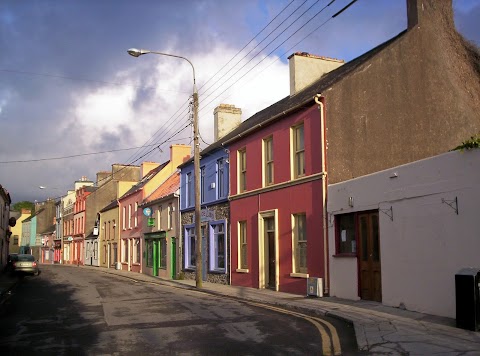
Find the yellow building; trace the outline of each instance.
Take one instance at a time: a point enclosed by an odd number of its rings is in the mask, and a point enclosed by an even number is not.
[[[10,238],[9,249],[9,253],[19,253],[20,247],[22,244],[22,221],[26,219],[31,216],[31,211],[27,209],[21,209],[21,212],[11,211],[10,216],[16,218],[16,225],[10,228],[12,234]]]

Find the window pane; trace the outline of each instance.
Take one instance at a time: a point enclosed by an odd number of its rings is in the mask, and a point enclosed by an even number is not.
[[[147,258],[147,267],[153,267],[153,241],[151,240],[146,240]]]
[[[305,126],[301,125],[297,127],[295,131],[296,135],[295,139],[296,147],[295,145],[296,151],[303,150],[304,148],[304,127]]]
[[[189,229],[189,231],[190,251],[190,266],[193,267],[195,266],[196,262],[196,245],[195,241],[194,228]]]
[[[166,241],[166,239],[165,238],[161,238],[160,241],[160,268],[166,268],[167,260]]]
[[[240,247],[239,260],[240,258],[239,264],[240,268],[245,269],[249,268],[248,267],[247,260],[247,244],[246,227],[246,223],[246,221],[239,222],[239,233]]]
[[[307,273],[307,245],[306,222],[306,214],[299,214],[294,216],[294,230],[293,228],[294,236],[295,260],[295,272],[300,273]]]
[[[344,214],[336,217],[338,222],[338,233],[337,231],[338,246],[339,248],[338,253],[355,253],[356,251],[355,225],[354,218],[354,214]]]

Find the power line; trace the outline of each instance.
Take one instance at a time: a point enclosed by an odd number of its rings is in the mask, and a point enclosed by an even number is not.
[[[238,83],[238,81],[245,77],[249,73],[273,53],[282,45],[286,42],[303,28],[311,21],[322,12],[336,0],[332,0],[330,3],[325,6],[319,11],[311,18],[286,39],[276,47],[268,54],[265,56],[258,62],[253,66],[232,84],[222,92],[225,92]],[[205,108],[209,105],[215,100],[222,94],[220,94],[213,98],[210,102],[203,106],[201,110]],[[332,19],[330,18],[323,23],[317,29],[321,27]],[[234,75],[238,73],[238,71],[244,67],[245,65],[232,75],[229,79]],[[254,57],[247,63],[248,64]],[[309,35],[313,33],[312,31]],[[273,42],[272,40],[269,44]],[[225,81],[222,85],[226,83]],[[264,49],[268,46],[267,45]]]
[[[0,72],[9,73],[21,74],[37,76],[48,77],[52,78],[65,79],[75,81],[82,81],[92,83],[104,84],[108,85],[123,86],[137,88],[144,88],[144,86],[122,83],[111,82],[105,81],[96,80],[85,78],[75,77],[45,73],[32,72],[28,71],[15,70],[11,69],[0,69]],[[161,89],[155,89],[158,90],[179,93],[187,93],[187,92],[175,90]]]

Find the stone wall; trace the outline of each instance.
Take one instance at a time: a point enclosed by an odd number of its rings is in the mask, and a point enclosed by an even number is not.
[[[225,232],[226,236],[226,247],[227,251],[226,262],[226,273],[220,273],[207,270],[207,282],[227,285],[230,284],[230,227],[229,216],[230,218],[229,202],[209,206],[208,209],[214,212],[215,217],[215,221],[220,220],[226,220]],[[185,244],[185,231],[184,226],[193,224],[195,211],[191,210],[192,211],[182,212],[181,216],[182,234],[182,240]],[[183,275],[185,279],[195,279],[196,274],[194,270],[185,269],[184,264],[184,256],[182,253],[181,259]],[[207,233],[206,240],[209,244],[209,229],[206,229]],[[208,262],[209,255],[203,257],[204,261],[206,257]],[[182,245],[182,251],[185,251],[185,247]],[[209,250],[209,246],[207,246],[207,255]],[[204,222],[206,225],[208,222]]]

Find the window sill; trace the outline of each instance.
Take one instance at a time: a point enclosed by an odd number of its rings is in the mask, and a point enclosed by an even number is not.
[[[342,258],[347,257],[354,258],[352,257],[356,258],[357,256],[357,254],[355,253],[338,253],[340,254],[336,254],[332,255],[332,257],[337,258]]]
[[[195,272],[196,268],[195,270],[195,267],[188,267],[183,270],[186,272]]]
[[[236,272],[239,273],[249,273],[249,269],[236,269]]]
[[[291,272],[290,277],[297,278],[309,278],[309,274],[307,273],[292,273]]]
[[[208,273],[215,274],[226,274],[226,271],[224,270],[209,270]]]

